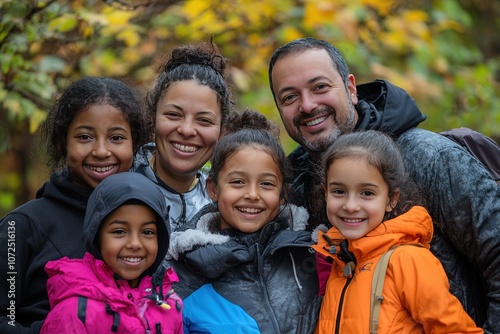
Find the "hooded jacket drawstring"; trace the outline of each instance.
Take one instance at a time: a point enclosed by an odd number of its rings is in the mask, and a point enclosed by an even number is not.
[[[161,265],[153,275],[152,278],[152,291],[151,295],[145,297],[153,301],[154,301],[157,306],[160,306],[169,310],[171,306],[163,300],[163,283],[166,270],[165,266]]]
[[[297,273],[296,271],[296,267],[293,256],[290,250],[289,253],[291,259],[293,270],[295,280],[298,286],[300,292],[301,291],[302,293],[303,288],[298,279]]]

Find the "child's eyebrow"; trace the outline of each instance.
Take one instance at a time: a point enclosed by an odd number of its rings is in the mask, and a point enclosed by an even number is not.
[[[109,222],[105,225],[108,226],[110,226],[115,224],[122,225],[126,225],[127,223],[126,221],[120,220],[114,220]]]
[[[73,129],[78,130],[87,130],[91,131],[95,130],[95,127],[87,125],[80,125],[76,127]]]
[[[227,175],[232,176],[245,176],[247,173],[243,171],[235,170],[228,172]],[[270,173],[263,172],[265,173],[260,174],[261,177],[271,177],[278,178],[279,180],[279,176],[277,174],[269,172]]]
[[[127,131],[127,129],[123,127],[119,126],[115,126],[110,128],[109,127],[108,131]]]
[[[272,177],[278,179],[279,179],[279,176],[277,174],[271,173],[262,173],[261,175],[264,177]]]

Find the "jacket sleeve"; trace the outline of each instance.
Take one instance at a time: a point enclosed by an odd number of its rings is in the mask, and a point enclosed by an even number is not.
[[[78,318],[78,312],[75,311],[78,309],[76,297],[72,297],[61,302],[54,307],[49,313],[43,324],[40,334],[67,333],[71,333],[80,334],[87,333],[84,323]]]
[[[387,272],[388,281],[394,281],[394,293],[397,293],[402,305],[416,322],[422,324],[425,333],[483,333],[482,329],[477,327],[472,319],[465,311],[459,300],[449,292],[449,286],[447,277],[438,259],[427,248],[405,246],[397,248],[390,260]],[[384,294],[388,287],[384,284]]]
[[[487,318],[483,326],[486,332],[500,333],[500,270],[500,203],[500,187],[493,179],[485,168],[471,155],[467,151],[441,135],[420,129],[412,129],[398,139],[409,173],[427,194],[429,211],[434,223],[435,234],[445,239],[442,244],[450,244],[456,254],[437,248],[431,249],[442,262],[449,277],[454,281],[457,265],[468,266],[464,273],[479,274],[487,292],[474,291],[478,284],[464,278],[463,283],[468,286],[452,286],[452,291],[457,288],[469,291],[470,298],[459,298],[469,312],[468,306],[477,295],[487,306]],[[451,265],[447,265],[446,258],[450,259],[451,254]],[[477,303],[472,311],[477,308]]]
[[[39,333],[43,320],[35,321],[35,319],[43,319],[48,311],[48,301],[44,301],[36,298],[28,305],[26,304],[25,297],[30,289],[29,285],[30,279],[29,274],[33,256],[33,252],[37,243],[42,242],[36,233],[33,232],[34,228],[29,218],[25,214],[19,213],[11,213],[0,220],[0,280],[3,284],[0,284],[0,333]],[[33,319],[28,323],[25,319]],[[31,286],[31,291],[35,288]]]

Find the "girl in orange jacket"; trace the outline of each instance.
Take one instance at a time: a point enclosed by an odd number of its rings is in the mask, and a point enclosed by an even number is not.
[[[372,332],[385,333],[483,333],[464,310],[458,299],[450,293],[448,280],[440,262],[429,250],[433,231],[432,221],[424,207],[416,205],[414,187],[409,187],[402,159],[397,146],[389,137],[379,132],[370,130],[340,136],[324,155],[325,198],[328,219],[333,227],[325,233],[319,231],[318,244],[314,246],[319,256],[332,263],[327,283],[316,333],[370,333],[370,318],[373,274],[379,260],[386,251],[399,245],[414,244],[422,247],[399,246],[390,257],[383,287],[378,324]]]

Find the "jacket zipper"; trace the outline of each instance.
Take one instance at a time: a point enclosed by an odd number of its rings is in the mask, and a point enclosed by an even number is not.
[[[342,290],[341,296],[337,313],[336,321],[335,332],[336,334],[340,333],[340,324],[343,307],[344,298],[345,298],[346,291],[349,285],[352,280],[352,277],[348,277],[346,282]]]
[[[277,320],[273,311],[268,297],[267,288],[263,275],[263,258],[260,249],[258,241],[256,244],[257,256],[257,266],[258,270],[259,278],[265,299],[265,304],[269,310],[268,314],[272,316],[271,318],[275,333],[280,333],[279,328],[279,326]]]

